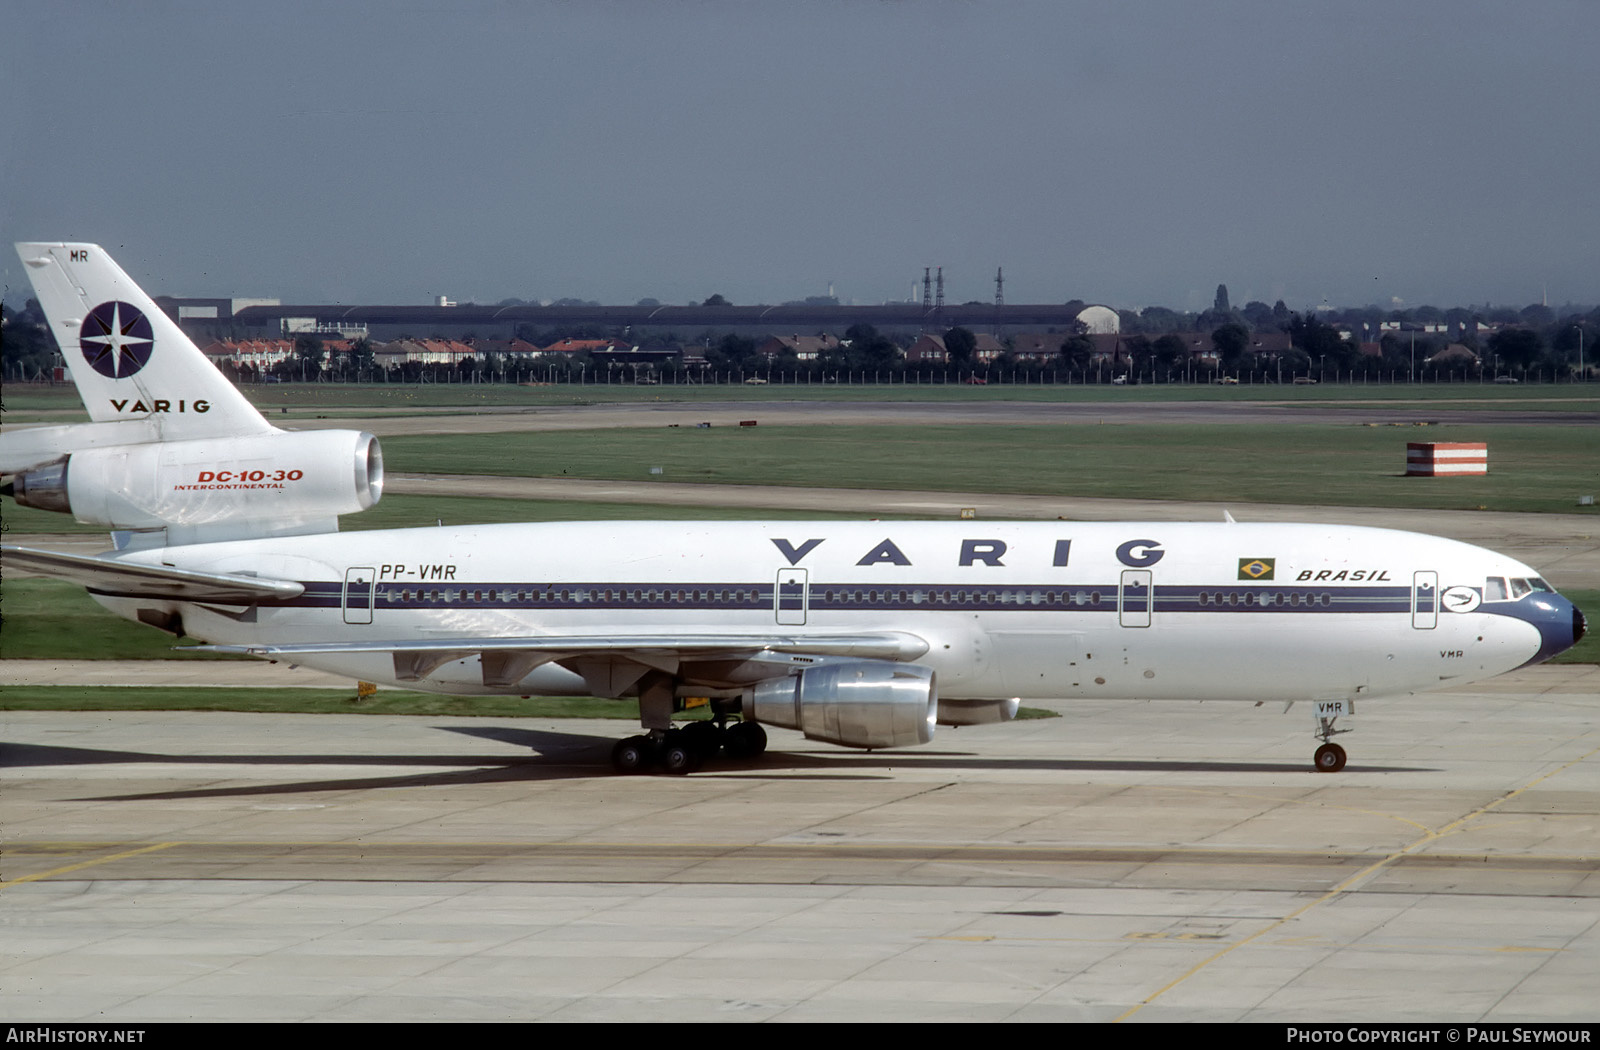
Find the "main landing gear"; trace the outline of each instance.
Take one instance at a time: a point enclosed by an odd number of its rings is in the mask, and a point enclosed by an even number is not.
[[[613,767],[620,773],[634,774],[658,770],[677,776],[697,771],[706,760],[721,754],[733,759],[752,759],[760,756],[767,747],[766,732],[759,723],[748,721],[729,722],[697,721],[667,730],[655,730],[619,741],[613,748],[612,757]]]

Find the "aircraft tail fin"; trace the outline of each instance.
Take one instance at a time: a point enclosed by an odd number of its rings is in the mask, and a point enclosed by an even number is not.
[[[382,453],[372,434],[347,430],[283,431],[271,426],[219,370],[98,245],[76,243],[19,243],[16,247],[92,422],[8,431],[0,435],[0,471],[16,478],[2,493],[26,506],[72,514],[79,522],[111,528],[119,547],[171,545],[338,531],[338,516],[371,507],[382,496]]]
[[[145,422],[153,440],[177,440],[265,433],[274,429],[164,312],[98,245],[81,243],[18,243],[16,247],[81,397],[94,424]]]

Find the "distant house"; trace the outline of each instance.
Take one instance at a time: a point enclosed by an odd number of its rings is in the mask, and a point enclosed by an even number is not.
[[[534,344],[520,338],[502,339],[471,338],[463,341],[479,355],[495,354],[504,357],[527,357],[539,354],[541,349]]]
[[[1057,332],[1022,332],[1010,337],[1012,355],[1016,360],[1037,361],[1046,361],[1052,359],[1060,354],[1061,347],[1067,336]]]
[[[1006,346],[993,335],[985,333],[975,333],[974,357],[978,360],[987,362],[997,358],[1006,351]]]
[[[948,363],[949,354],[942,336],[924,333],[905,351],[905,359],[908,364],[933,363]]]
[[[620,340],[600,339],[573,339],[569,338],[556,341],[539,350],[539,354],[573,354],[582,352],[593,353],[600,351],[611,351],[624,347]]]
[[[246,367],[264,371],[292,356],[294,347],[293,339],[264,339],[246,340],[222,339],[205,346],[202,351],[214,364],[221,365],[225,362],[231,362],[237,367]]]
[[[476,352],[472,346],[455,340],[429,339],[401,339],[374,347],[374,361],[382,367],[392,367],[407,363],[454,366],[466,358],[475,358]]]
[[[825,333],[813,336],[803,336],[796,334],[785,336],[770,336],[756,347],[758,352],[770,360],[786,352],[792,352],[798,360],[805,361],[816,360],[823,351],[837,349],[841,342],[833,335]]]
[[[224,339],[215,341],[203,348],[202,352],[217,366],[230,361],[237,367],[265,371],[295,356],[295,340],[280,339]],[[334,355],[348,352],[353,346],[352,341],[332,339],[321,341],[325,353],[324,364],[328,364]]]
[[[1273,354],[1280,355],[1292,349],[1292,338],[1289,332],[1279,330],[1253,332],[1248,346],[1249,352],[1255,354]]]
[[[1426,359],[1425,365],[1445,366],[1476,365],[1480,359],[1478,354],[1462,343],[1452,343],[1437,353]]]

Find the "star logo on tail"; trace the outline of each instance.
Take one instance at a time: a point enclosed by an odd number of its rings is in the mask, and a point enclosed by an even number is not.
[[[119,379],[133,375],[148,363],[153,347],[153,330],[147,317],[137,308],[125,302],[111,301],[96,307],[83,321],[80,331],[80,349],[89,365],[97,372],[110,378]]]

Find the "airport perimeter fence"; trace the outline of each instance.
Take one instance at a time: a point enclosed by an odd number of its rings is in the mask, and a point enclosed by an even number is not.
[[[289,383],[318,383],[339,385],[732,386],[1197,386],[1273,386],[1332,385],[1355,386],[1515,385],[1568,385],[1600,382],[1600,368],[1589,366],[1583,373],[1569,366],[1506,370],[1495,374],[1486,369],[1466,371],[1383,369],[1315,369],[1293,373],[1258,370],[1127,371],[1108,368],[1077,369],[1006,367],[951,369],[704,369],[639,366],[604,368],[550,365],[492,371],[443,367],[343,371],[290,368],[274,373],[223,369],[233,382],[250,386]],[[5,381],[56,386],[71,382],[64,368],[30,370],[17,363],[6,367]]]
[[[659,369],[642,367],[612,370],[552,366],[495,371],[442,368],[361,372],[357,374],[328,372],[234,377],[249,385],[295,382],[367,385],[400,384],[440,385],[709,386],[1151,386],[1274,386],[1333,385],[1353,386],[1518,385],[1565,385],[1600,382],[1595,368],[1582,375],[1574,369],[1537,368],[1492,374],[1487,371],[1465,372],[1343,369],[1278,374],[1259,370],[1132,373],[1112,370],[999,368],[922,371],[907,369],[757,369]]]

